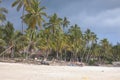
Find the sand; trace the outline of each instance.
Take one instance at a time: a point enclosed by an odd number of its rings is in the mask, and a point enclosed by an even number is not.
[[[51,66],[37,65],[27,64],[11,63],[0,63],[0,80],[120,80],[120,68],[118,67],[103,67],[87,66],[82,67],[68,66]]]

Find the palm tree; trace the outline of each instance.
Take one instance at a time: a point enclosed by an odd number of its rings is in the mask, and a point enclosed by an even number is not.
[[[43,16],[47,16],[45,12],[42,11],[46,8],[44,7],[40,7],[40,2],[37,0],[32,0],[31,3],[31,5],[27,7],[26,8],[26,14],[23,16],[22,17],[23,20],[25,24],[26,23],[27,26],[28,24],[28,32],[30,32],[30,36],[28,37],[30,37],[28,49],[29,49],[29,48],[32,44],[33,42],[34,44],[34,39],[32,38],[34,34],[35,39],[36,38],[37,38],[35,34],[37,34],[36,30],[37,32],[37,26],[41,28],[42,24],[42,22],[44,22]]]
[[[92,33],[90,29],[87,29],[85,32],[84,37],[86,41],[86,47],[90,47],[91,45],[90,46],[91,42],[92,37],[91,37],[93,33]]]
[[[119,61],[120,59],[120,43],[117,43],[117,44],[113,46],[112,51],[113,61]]]
[[[110,45],[108,40],[105,38],[106,39],[102,39],[100,43],[101,45],[101,62],[104,63],[106,59],[108,59],[111,55],[111,45]]]
[[[24,51],[26,54],[25,55],[26,59],[36,51],[37,49],[36,43],[37,43],[39,37],[37,37],[38,34],[36,29],[34,30],[33,30],[30,28],[26,30],[24,36],[23,34],[23,39],[25,39],[25,41],[23,43],[27,45],[24,45]],[[34,52],[33,53],[33,51],[34,51]]]
[[[85,32],[84,37],[85,42],[86,40],[86,62],[90,61],[89,60],[90,53],[92,40],[92,36],[93,32],[92,33],[90,29],[87,29]]]
[[[7,46],[6,44],[7,49],[3,52],[0,54],[7,52],[9,49],[10,51],[11,57],[14,57],[14,52],[17,45],[16,43],[18,39],[22,34],[18,31],[15,32],[15,30],[12,23],[8,22],[7,23],[4,27],[3,30],[3,35],[4,33],[3,40],[6,42]]]
[[[67,28],[69,24],[70,26],[70,20],[69,22],[65,16],[62,23],[63,27],[63,29],[64,31],[66,26]]]
[[[5,49],[6,43],[4,39],[3,38],[4,35],[3,30],[3,26],[0,26],[0,53],[3,52]],[[0,54],[0,55],[1,55],[2,54]],[[3,56],[4,58],[4,55]]]
[[[23,16],[24,16],[25,8],[30,6],[31,4],[31,0],[16,0],[12,3],[12,7],[18,6],[17,7],[17,11],[18,11],[22,8],[23,8],[22,15]],[[22,34],[23,32],[23,19],[22,21]]]
[[[28,6],[30,6],[31,0],[16,0],[12,3],[12,7],[18,6],[17,7],[17,11],[21,10],[19,9],[22,8],[23,8],[23,10]]]
[[[89,51],[89,55],[88,62],[89,64],[90,60],[94,53],[93,52],[94,48],[95,48],[97,43],[97,39],[98,39],[95,33],[93,32],[91,32],[91,42],[90,46],[91,44]]]
[[[56,13],[53,14],[53,15],[49,17],[49,22],[45,24],[46,26],[51,27],[52,34],[56,35],[54,34],[57,32],[55,30],[62,28],[60,26],[62,23],[62,19],[58,17]]]
[[[37,26],[41,27],[42,23],[43,22],[44,22],[43,16],[47,16],[45,12],[42,11],[46,8],[44,7],[40,7],[40,2],[37,0],[32,0],[31,2],[31,6],[27,7],[26,8],[27,13],[23,16],[22,17],[23,20],[28,26],[29,27],[33,29],[35,29],[36,25]]]
[[[38,34],[40,38],[38,39],[40,39],[38,43],[36,44],[39,44],[39,49],[44,50],[44,51],[45,55],[44,53],[45,59],[47,59],[49,54],[50,54],[52,48],[51,45],[51,41],[52,43],[51,39],[51,35],[50,28],[48,27],[46,28],[45,29],[45,30],[40,31]]]
[[[1,39],[0,40],[0,58],[3,54],[3,60],[4,58],[4,54],[1,53],[5,50],[6,43],[5,40]]]
[[[62,19],[58,17],[56,13],[53,14],[53,15],[49,17],[49,21],[47,24],[46,22],[44,26],[48,27],[50,29],[52,40],[52,45],[51,45],[54,50],[55,52],[56,50],[56,58],[58,59],[59,54],[58,56],[60,49],[59,51],[60,44],[58,47],[57,43],[58,45],[60,38],[63,36],[59,36],[63,33],[62,26]]]
[[[69,33],[68,33],[70,36],[70,41],[71,51],[73,54],[74,60],[77,60],[77,56],[81,46],[80,45],[82,41],[82,33],[80,28],[76,23],[73,27],[72,25],[70,29],[69,28]]]
[[[0,39],[2,39],[3,33],[3,26],[0,25]]]
[[[58,52],[61,56],[60,57],[62,60],[62,52],[64,45],[64,34],[62,30],[58,30],[56,33],[55,38],[55,42],[57,43],[55,43],[57,54],[57,58],[58,56]]]
[[[6,18],[5,13],[6,15],[8,13],[7,9],[3,8],[0,8],[0,23],[6,20]],[[1,4],[1,0],[0,2]]]
[[[91,56],[92,60],[90,60],[93,61],[93,65],[95,61],[97,66],[98,65],[101,64],[100,58],[101,56],[101,48],[100,44],[96,43],[95,42],[91,48],[91,52],[92,50]],[[89,61],[89,62],[90,62],[90,61]]]

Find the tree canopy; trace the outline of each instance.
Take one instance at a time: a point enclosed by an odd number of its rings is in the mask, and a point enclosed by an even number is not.
[[[18,30],[15,30],[15,27],[11,22],[7,21],[3,24],[0,24],[0,57],[4,56],[5,57],[13,58],[17,57],[17,58],[21,57],[26,58],[31,58],[31,56],[35,54],[39,54],[43,55],[46,59],[50,60],[54,59],[68,61],[76,61],[85,62],[89,64],[93,64],[97,63],[102,64],[106,63],[110,63],[113,61],[120,61],[120,43],[115,44],[117,45],[112,45],[107,38],[105,38],[101,40],[99,40],[98,36],[94,32],[89,29],[86,29],[86,31],[82,31],[80,26],[76,24],[75,25],[71,25],[69,20],[65,17],[63,18],[59,17],[55,12],[53,15],[48,15],[47,17],[47,13],[43,10],[47,9],[45,7],[41,6],[41,2],[38,0],[15,0],[12,5],[12,7],[17,6],[17,11],[21,10],[20,9],[20,8],[24,7],[25,13],[25,14],[21,16],[21,17],[23,21],[27,26],[28,28],[24,30],[24,33],[22,33]],[[0,8],[0,22],[3,23],[6,19],[6,13],[8,13],[7,9],[3,8]],[[39,58],[41,57],[35,56]],[[47,19],[44,18],[46,17]]]

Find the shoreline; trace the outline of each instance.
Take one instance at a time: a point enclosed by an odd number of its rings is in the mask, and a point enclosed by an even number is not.
[[[29,64],[13,63],[4,63],[0,62],[0,76],[1,74],[0,79],[3,80],[22,80],[20,79],[25,80],[119,80],[120,78],[120,67],[109,67],[93,66],[85,66],[81,67],[77,66],[76,67],[72,66],[74,67],[68,66],[55,66],[39,65]]]
[[[17,64],[15,63],[22,64],[26,64],[30,65],[28,64],[33,65],[40,65],[53,66],[65,66],[78,67],[82,67],[89,66],[93,67],[91,66],[100,67],[120,67],[118,66],[114,66],[111,64],[107,64],[98,66],[92,65],[86,65],[84,64],[83,66],[79,65],[77,65],[73,62],[64,62],[58,61],[60,62],[47,61],[49,64],[50,65],[42,64],[41,65],[40,61],[32,60],[23,60],[21,61],[13,59],[3,59],[5,60],[1,59],[0,58],[0,63],[13,63]]]

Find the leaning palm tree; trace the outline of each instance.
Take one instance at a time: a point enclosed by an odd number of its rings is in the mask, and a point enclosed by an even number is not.
[[[6,8],[0,8],[0,23],[6,20],[6,18],[5,14],[9,13],[8,12]],[[1,0],[0,2],[1,4]]]
[[[5,41],[6,45],[6,50],[1,53],[1,55],[7,52],[8,51],[10,51],[11,57],[15,57],[14,56],[15,47],[19,44],[16,44],[16,43],[18,39],[22,34],[18,31],[19,32],[15,32],[15,30],[12,23],[8,22],[7,23],[3,28],[3,40]],[[20,42],[19,41],[19,43],[20,43]]]
[[[5,49],[6,43],[4,39],[3,38],[3,34],[4,36],[3,31],[3,26],[1,27],[0,25],[0,53]]]
[[[26,45],[24,46],[24,50],[26,53],[26,57],[27,59],[30,54],[30,52],[31,54],[33,49],[35,52],[36,48],[35,44],[39,37],[36,37],[37,34],[36,33],[34,29],[33,31],[30,27],[30,29],[27,29],[25,32],[24,39],[27,41],[24,41]]]

